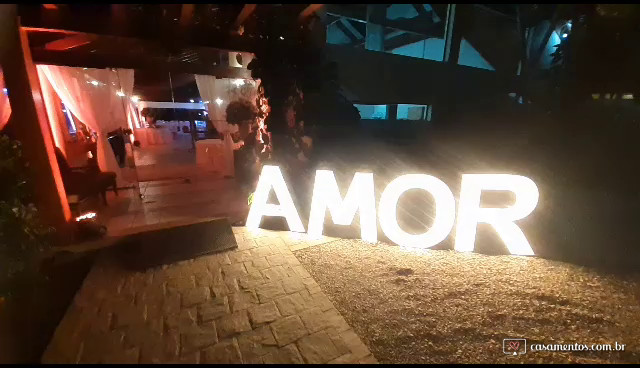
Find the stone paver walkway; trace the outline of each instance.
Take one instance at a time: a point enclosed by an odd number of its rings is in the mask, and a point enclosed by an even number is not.
[[[239,246],[236,250],[198,258],[141,272],[133,272],[122,269],[115,260],[105,254],[97,261],[57,329],[42,359],[43,363],[373,363],[377,361],[290,250],[332,241],[327,238],[310,242],[302,236],[283,232],[260,231],[254,234],[245,228],[233,228]]]

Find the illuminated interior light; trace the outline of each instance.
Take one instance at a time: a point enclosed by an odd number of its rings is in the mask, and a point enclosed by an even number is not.
[[[567,38],[568,36],[568,34],[567,33],[563,33],[562,36],[562,38]]]
[[[79,222],[88,219],[92,219],[96,217],[96,213],[94,212],[89,212],[75,218],[76,222]]]
[[[139,101],[140,101],[140,97],[135,95],[131,97],[131,100],[135,103]]]
[[[353,222],[356,212],[359,211],[361,234],[361,240],[373,243],[377,242],[377,231],[373,173],[357,173],[356,172],[343,201],[333,172],[328,170],[317,170],[315,180],[309,218],[308,233],[312,238],[320,238],[323,234],[323,225],[327,208],[334,223],[338,225],[349,225]]]
[[[99,84],[99,82],[94,80],[95,81],[91,81],[90,83],[95,86],[98,86]]]
[[[216,98],[215,102],[220,106],[224,101],[222,99],[218,98]]]
[[[63,111],[66,115],[72,127],[73,132],[76,132],[77,130],[73,116],[69,110],[69,109],[64,108]]]
[[[209,101],[204,101],[204,104],[208,104],[211,102]]]
[[[263,168],[259,178],[247,219],[246,226],[251,229],[258,229],[263,216],[270,216],[285,217],[290,231],[301,232],[305,231],[302,223],[279,167],[266,164]],[[279,204],[268,204],[267,200],[272,187]]]
[[[232,85],[233,84],[238,87],[239,87],[245,84],[245,81],[242,79],[236,79],[232,81]]]
[[[190,99],[190,102],[192,103],[196,102],[192,99]]]
[[[455,250],[463,252],[473,251],[478,223],[486,223],[492,225],[512,255],[535,255],[523,232],[514,222],[528,216],[536,207],[539,197],[538,188],[532,180],[523,176],[504,174],[463,174],[462,178],[455,243]],[[515,195],[515,202],[512,206],[505,208],[480,208],[481,194],[483,190],[502,191],[512,191]]]
[[[623,94],[621,98],[626,100],[630,100],[634,99],[634,95],[631,93],[626,93],[628,94]]]
[[[446,184],[437,178],[422,174],[407,174],[394,179],[385,189],[382,194],[379,205],[379,218],[381,227],[385,235],[392,241],[401,246],[420,248],[429,248],[443,241],[448,235],[453,227],[455,220],[455,198]],[[401,229],[397,221],[397,204],[401,195],[411,189],[420,189],[430,192],[435,201],[435,216],[431,228],[422,234],[410,234]]]
[[[117,90],[116,95],[120,97],[124,97],[125,96],[124,92],[120,91],[118,91]]]
[[[280,38],[279,36],[280,40],[284,40],[284,37],[280,36]]]
[[[8,89],[7,88],[3,88],[3,92],[6,94],[8,94]]]

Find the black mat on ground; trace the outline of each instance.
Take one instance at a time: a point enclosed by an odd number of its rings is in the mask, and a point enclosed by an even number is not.
[[[237,248],[237,244],[231,226],[226,218],[197,223],[154,230],[127,236],[119,243],[115,249],[117,257],[126,268],[134,270],[142,270],[153,267],[170,264],[185,260],[192,259],[208,254],[216,253]]]

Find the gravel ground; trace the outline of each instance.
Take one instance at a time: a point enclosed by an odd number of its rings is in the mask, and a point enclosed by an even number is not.
[[[640,363],[640,275],[612,275],[573,265],[533,257],[495,256],[439,250],[412,250],[380,243],[372,245],[356,240],[339,240],[334,242],[297,251],[296,255],[381,363],[566,363],[570,362],[617,363]],[[503,338],[526,338],[529,346],[534,343],[551,344],[626,344],[624,352],[530,352],[517,356],[504,355],[502,348]]]

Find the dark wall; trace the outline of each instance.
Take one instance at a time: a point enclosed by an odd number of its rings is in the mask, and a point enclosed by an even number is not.
[[[366,104],[395,104],[399,103],[420,104],[432,104],[435,97],[449,91],[461,102],[497,95],[506,94],[514,90],[515,78],[480,69],[456,65],[450,66],[440,62],[360,49],[337,45],[326,45],[328,58],[338,63],[339,83],[355,99],[351,102]]]

